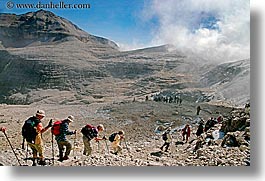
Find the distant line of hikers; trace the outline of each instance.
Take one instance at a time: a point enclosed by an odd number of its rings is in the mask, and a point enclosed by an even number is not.
[[[39,160],[38,165],[46,165],[44,154],[44,149],[42,137],[42,133],[46,132],[50,127],[53,136],[54,135],[58,146],[59,152],[59,157],[58,161],[68,160],[70,153],[72,149],[72,145],[67,139],[66,135],[76,135],[78,130],[70,131],[68,125],[74,121],[74,116],[70,115],[66,118],[62,120],[53,123],[51,119],[47,126],[43,128],[42,120],[45,116],[45,112],[42,110],[38,110],[35,115],[27,119],[22,127],[23,145],[24,148],[24,140],[26,140],[28,145],[32,150],[33,154],[33,162],[32,166],[36,166],[37,164],[36,162],[39,154]],[[103,138],[98,137],[99,132],[104,131],[104,126],[101,124],[97,125],[96,127],[89,124],[86,124],[81,130],[83,137],[83,142],[84,146],[83,155],[87,155],[87,156],[91,155],[92,147],[90,142],[94,139],[96,141],[107,140],[106,136],[101,137]],[[124,135],[124,130],[119,131],[111,134],[109,141],[113,143],[111,144],[113,151],[112,153],[116,155],[122,151],[122,147],[120,145],[121,140],[125,138]],[[1,131],[5,132],[7,128],[1,128]],[[53,137],[52,139],[52,145],[53,143]],[[75,139],[76,142],[76,136]]]

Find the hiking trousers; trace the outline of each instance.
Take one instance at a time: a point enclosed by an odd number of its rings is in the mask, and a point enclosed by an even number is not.
[[[113,145],[112,145],[114,153],[120,153],[122,151],[122,147],[119,145],[115,145],[117,144]]]
[[[66,147],[65,156],[67,156],[67,158],[70,154],[72,147],[71,143],[68,141],[57,141],[58,146],[59,150],[59,154],[62,154],[64,151],[64,147]]]
[[[90,141],[87,137],[83,135],[83,139],[84,147],[83,155],[87,155],[87,156],[91,155],[92,149]]]
[[[164,144],[159,148],[163,151],[164,146],[165,147],[165,151],[168,151],[169,145],[170,147],[170,142],[165,141]]]
[[[29,146],[32,150],[33,154],[33,158],[36,159],[37,157],[37,153],[39,153],[39,156],[40,160],[44,160],[43,151],[44,153],[43,145],[41,144],[35,144],[28,142],[27,142]]]

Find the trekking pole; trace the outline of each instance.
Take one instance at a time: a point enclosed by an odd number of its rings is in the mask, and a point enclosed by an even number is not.
[[[53,160],[52,161],[54,167],[54,145],[53,138],[53,134],[51,132],[52,138],[52,158]]]
[[[73,154],[74,158],[75,156],[75,149],[77,136],[76,131],[75,133],[74,141]]]
[[[25,138],[23,137],[22,147],[23,151],[25,148],[24,143],[25,145]]]
[[[108,145],[106,139],[104,139],[106,145],[107,151],[108,149],[108,154],[110,154]]]
[[[98,154],[100,149],[99,141],[97,141],[98,147]]]
[[[130,154],[130,150],[128,148],[127,143],[124,137],[124,141],[126,148]]]
[[[28,144],[25,146],[27,147],[26,150],[26,164],[28,164]]]
[[[3,132],[12,150],[19,164],[19,166],[22,166],[17,156],[17,155],[14,150],[12,145],[5,132]]]

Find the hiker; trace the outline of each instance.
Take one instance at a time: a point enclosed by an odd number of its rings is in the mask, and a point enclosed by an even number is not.
[[[45,112],[42,110],[37,110],[36,115],[29,118],[26,121],[22,128],[22,134],[24,138],[25,140],[26,138],[27,143],[32,150],[33,154],[33,162],[32,166],[36,166],[37,153],[38,154],[39,152],[39,156],[40,162],[39,160],[39,165],[46,165],[45,159],[43,154],[44,152],[43,142],[42,138],[42,134],[48,130],[52,125],[52,120],[50,120],[49,124],[45,127],[43,127],[42,122],[42,120],[45,116]],[[31,124],[33,131],[33,135],[32,133],[26,126],[28,123]]]
[[[211,119],[208,119],[205,125],[205,127],[204,130],[205,128],[204,132],[207,132],[209,129],[215,125],[215,121],[213,117],[209,118]]]
[[[197,111],[196,115],[200,115],[199,114],[201,110],[201,107],[199,106],[197,106]]]
[[[195,144],[195,149],[194,147],[193,153],[194,153],[199,149],[203,147],[204,141],[203,137],[202,136],[198,136],[198,138]]]
[[[244,109],[245,109],[245,113],[248,114],[250,114],[250,103],[246,103]]]
[[[4,127],[0,127],[0,131],[4,132],[2,133],[6,132],[6,128]]]
[[[57,135],[55,135],[55,139],[57,142],[57,143],[59,150],[59,157],[58,161],[68,160],[72,147],[71,143],[67,140],[66,135],[71,135],[76,134],[76,130],[74,131],[69,131],[69,124],[73,122],[74,118],[72,115],[69,115],[66,119],[62,120],[60,127],[60,133]],[[64,147],[66,147],[65,155],[64,153]]]
[[[182,99],[179,95],[179,105],[181,105],[183,100]]]
[[[162,138],[164,141],[164,143],[160,148],[162,152],[164,147],[165,147],[165,152],[168,152],[168,149],[172,141],[172,138],[170,134],[171,128],[170,127],[162,134]]]
[[[223,119],[222,115],[219,115],[217,119],[217,123],[221,123],[223,120]]]
[[[198,137],[203,133],[204,129],[203,123],[204,125],[203,121],[200,121],[198,128],[196,132],[197,137]]]
[[[179,96],[176,95],[175,97],[177,105],[178,103],[179,105]]]
[[[120,145],[121,140],[125,138],[124,135],[125,134],[123,130],[121,130],[117,133],[112,133],[112,135],[115,135],[113,139],[113,142],[111,139],[110,141],[112,141],[112,142],[113,154],[118,155],[116,154],[121,153],[122,149],[122,147]]]
[[[104,126],[101,124],[100,124],[96,127],[93,126],[89,124],[86,125],[82,128],[81,133],[83,134],[83,138],[84,148],[83,155],[89,156],[90,154],[91,156],[92,148],[90,141],[93,139],[95,139],[95,141],[106,140],[106,137],[100,138],[98,137],[98,133],[104,131]]]
[[[188,125],[187,123],[183,129],[182,128],[182,133],[183,141],[185,141],[187,143],[189,139],[191,130],[190,129],[189,123]]]

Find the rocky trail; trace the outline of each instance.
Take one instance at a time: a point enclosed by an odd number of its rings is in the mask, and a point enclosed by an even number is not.
[[[43,134],[47,166],[245,166],[250,165],[250,134],[249,129],[250,121],[249,114],[242,108],[234,108],[217,105],[211,105],[206,103],[201,105],[202,109],[200,116],[196,115],[194,105],[184,101],[182,105],[150,101],[125,101],[117,103],[108,103],[84,105],[47,105],[35,106],[1,105],[1,126],[6,126],[8,130],[7,135],[12,144],[21,164],[31,166],[32,163],[30,159],[32,155],[30,150],[28,151],[21,149],[22,137],[20,133],[24,120],[35,113],[36,109],[44,109],[47,115],[42,124],[46,125],[50,119],[62,119],[71,114],[75,116],[75,121],[69,126],[70,130],[78,129],[77,139],[73,136],[68,137],[74,146],[70,155],[70,159],[63,162],[57,161],[58,157],[57,143],[53,140],[54,150],[54,163],[53,165],[52,142],[50,130]],[[122,143],[123,150],[121,155],[115,155],[111,153],[111,145],[109,141],[101,141],[98,143],[92,140],[93,150],[91,157],[82,155],[83,145],[80,130],[87,123],[95,125],[100,123],[105,125],[105,130],[100,136],[108,136],[113,132],[124,129],[126,138]],[[0,133],[0,164],[7,165],[18,166],[19,164],[15,156],[4,135]],[[217,124],[205,133],[199,138],[195,135],[197,128],[197,121],[200,117],[205,121],[210,117],[216,117],[221,114],[224,118],[223,122]],[[170,125],[174,130],[172,133],[173,141],[168,152],[163,152],[159,149],[163,143],[161,135],[163,131],[159,132],[154,132],[158,127],[165,128]],[[231,135],[235,137],[237,141],[237,145],[229,145],[229,140],[226,136],[221,139],[215,139],[210,136],[214,130],[222,130],[226,132],[226,135]],[[192,132],[188,143],[183,143],[180,129],[185,123],[190,123]],[[196,145],[200,142],[201,147],[195,151]]]

